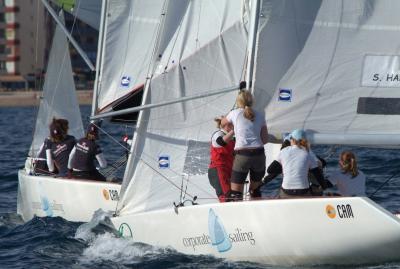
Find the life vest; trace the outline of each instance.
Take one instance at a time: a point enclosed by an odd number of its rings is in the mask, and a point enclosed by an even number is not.
[[[232,169],[233,162],[234,158],[234,154],[233,156],[234,151],[235,141],[231,139],[225,146],[215,147],[213,145],[211,140],[210,151],[210,157],[211,161],[209,167],[210,168],[214,168],[219,166],[223,166],[227,168]],[[221,130],[216,132],[221,132],[222,134]],[[215,132],[213,135],[214,136]]]

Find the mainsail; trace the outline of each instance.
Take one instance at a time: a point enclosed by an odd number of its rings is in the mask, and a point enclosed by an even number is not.
[[[400,6],[398,1],[379,1],[349,0],[347,1],[271,1],[270,7],[282,11],[270,17],[260,36],[259,50],[256,80],[256,100],[263,100],[268,124],[269,132],[278,138],[295,128],[303,128],[308,132],[313,143],[334,144],[348,144],[397,147],[400,143],[399,129],[396,123],[400,120],[400,67],[399,63],[400,19],[396,12]]]
[[[154,56],[159,23],[162,17],[162,11],[165,6],[165,1],[156,0],[140,1],[127,1],[111,0],[106,2],[107,17],[105,16],[104,36],[102,53],[103,57],[98,80],[97,99],[95,103],[95,109],[97,115],[111,110],[113,106],[117,104],[132,93],[142,88],[149,72],[150,64]]]
[[[39,107],[32,144],[29,155],[33,157],[37,154],[40,147],[44,140],[49,134],[49,124],[53,117],[68,119],[69,123],[69,133],[77,137],[83,136],[83,128],[82,121],[76,94],[72,71],[69,49],[67,40],[61,28],[57,25],[54,35],[45,77],[42,96]],[[64,20],[63,14],[60,19]]]
[[[137,212],[158,209],[172,206],[172,201],[181,202],[186,199],[193,200],[195,195],[201,203],[216,202],[215,193],[208,182],[207,173],[209,158],[209,140],[215,128],[213,118],[230,110],[234,104],[236,93],[231,92],[151,109],[142,113],[135,139],[136,145],[133,150],[124,179],[123,187],[125,191],[119,206],[125,212]],[[166,100],[171,100],[206,92],[211,90],[236,87],[243,78],[246,61],[248,11],[242,0],[204,1],[180,1],[181,7],[174,2],[177,7],[177,11],[169,4],[164,22],[161,26],[165,35],[161,34],[158,44],[158,58],[155,62],[155,70],[145,102],[154,104]],[[167,19],[172,14],[180,14],[180,21]]]

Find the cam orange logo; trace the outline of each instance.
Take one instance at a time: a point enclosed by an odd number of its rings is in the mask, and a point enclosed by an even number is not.
[[[103,190],[102,192],[104,197],[106,200],[109,200],[110,196],[109,198],[109,194],[108,190],[104,189]]]
[[[336,211],[334,207],[330,205],[327,205],[326,208],[326,213],[330,218],[334,219],[336,216]]]

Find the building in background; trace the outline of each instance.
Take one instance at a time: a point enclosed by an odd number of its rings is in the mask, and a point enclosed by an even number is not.
[[[41,78],[47,59],[50,42],[50,33],[52,26],[51,19],[39,1],[35,0],[0,0],[0,88],[11,89],[23,89],[34,88],[37,81]]]
[[[55,22],[40,0],[0,0],[0,90],[31,89],[41,89],[54,30]],[[98,31],[78,20],[71,14],[65,13],[66,26],[80,46],[86,52],[93,64],[96,60],[97,42]],[[81,57],[71,45],[70,47],[71,59],[75,82],[78,89],[93,89],[94,72],[90,71]],[[54,8],[59,9],[60,7],[55,5]]]

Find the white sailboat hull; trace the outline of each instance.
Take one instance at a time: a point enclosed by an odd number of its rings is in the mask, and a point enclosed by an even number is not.
[[[400,260],[400,219],[376,204],[368,198],[353,197],[344,198],[282,199],[201,205],[179,208],[178,213],[171,209],[137,214],[123,215],[112,218],[112,222],[124,237],[132,236],[133,240],[157,246],[172,247],[181,253],[198,255],[209,254],[230,260],[255,262],[276,265],[339,264],[364,264]]]
[[[36,176],[28,175],[25,170],[20,170],[18,174],[19,180],[17,206],[17,213],[22,216],[24,222],[32,219],[35,215],[41,217],[61,217],[69,221],[86,222],[90,221],[95,211],[99,209],[106,211],[115,210],[118,199],[119,199],[120,185],[115,183],[59,178],[47,176]]]

